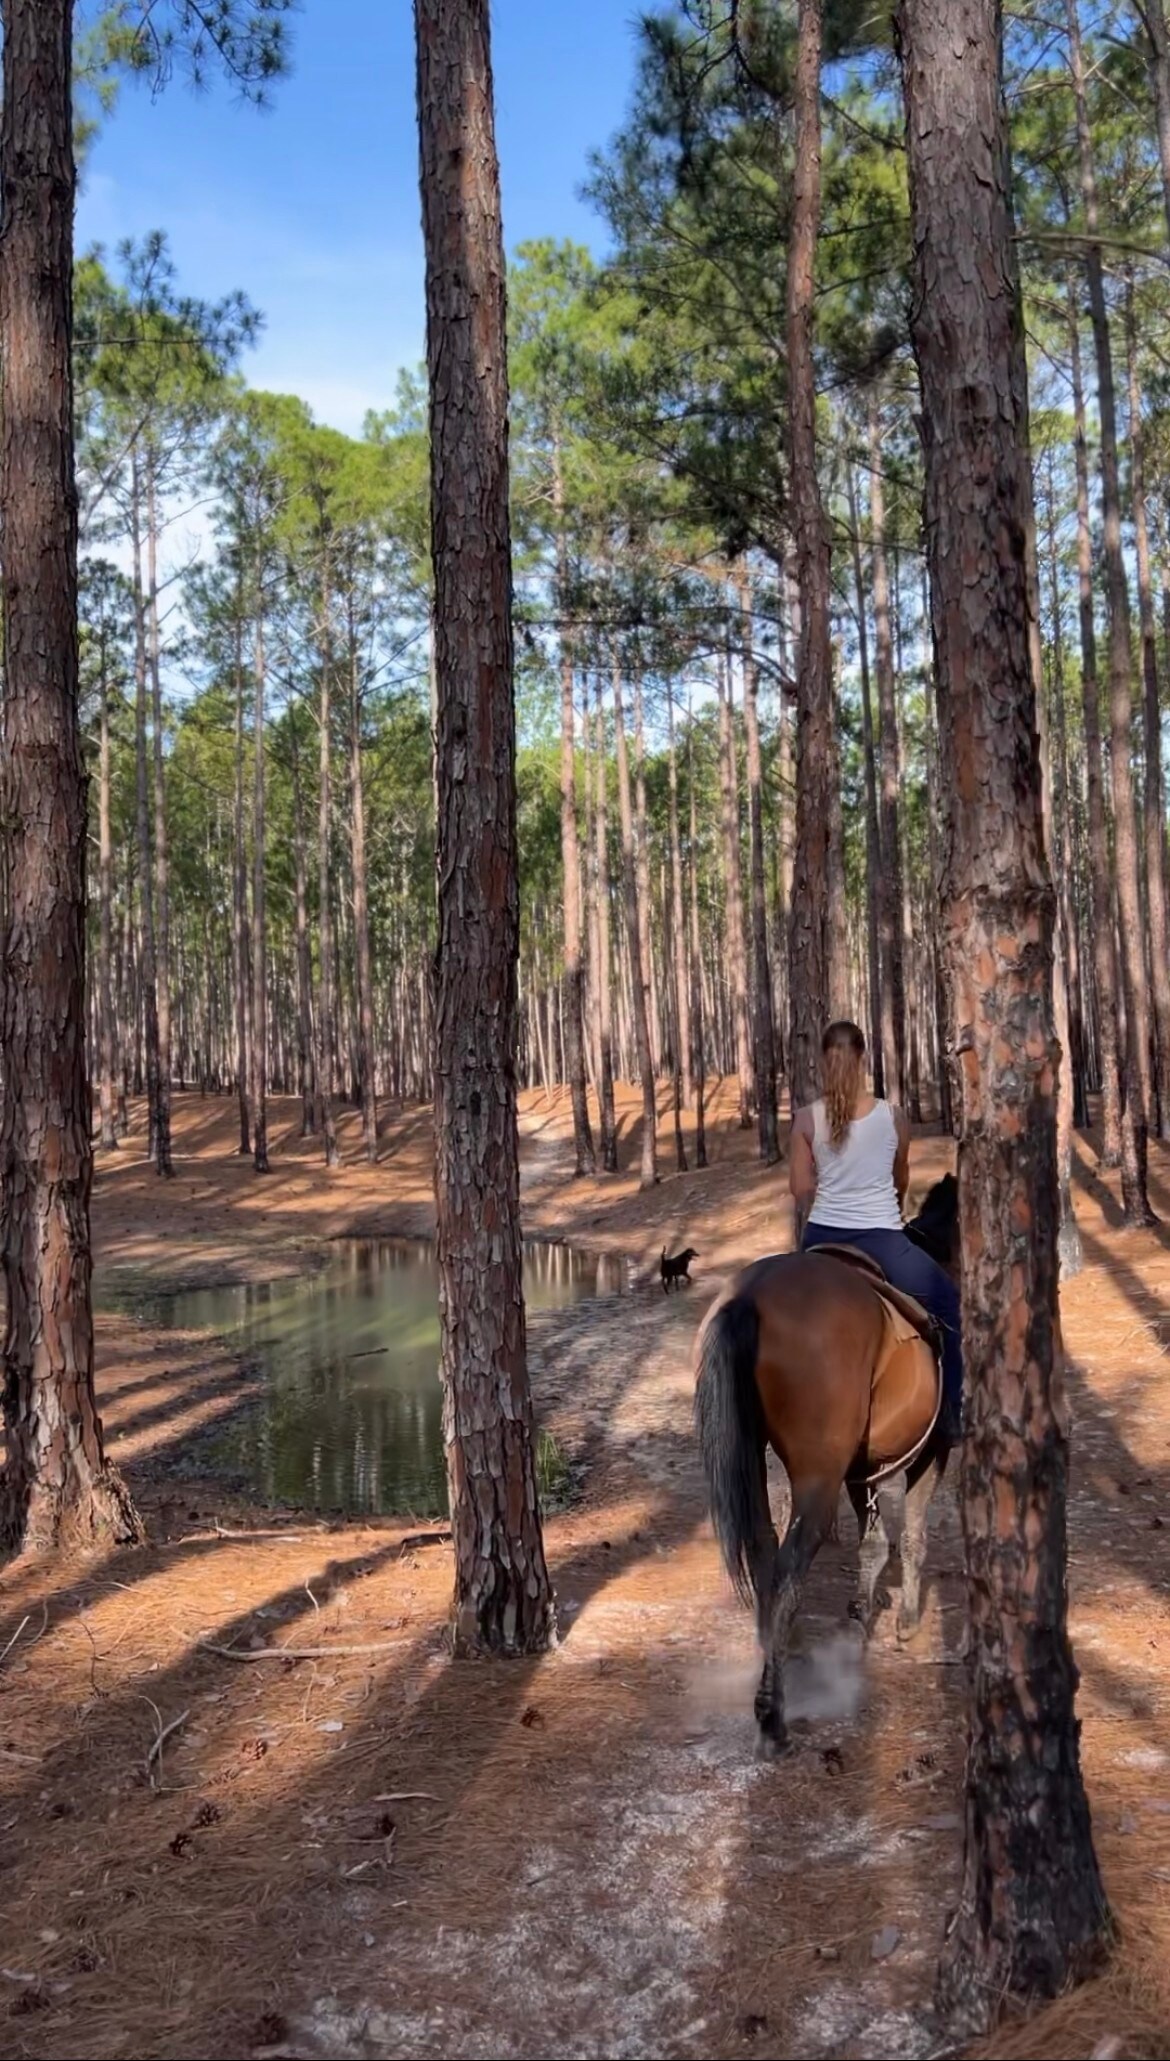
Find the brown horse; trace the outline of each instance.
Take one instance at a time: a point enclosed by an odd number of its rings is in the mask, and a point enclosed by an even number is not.
[[[905,1480],[901,1549],[903,1579],[898,1634],[909,1637],[918,1625],[928,1506],[945,1472],[950,1445],[939,1417],[941,1377],[929,1319],[916,1303],[892,1290],[872,1262],[844,1248],[824,1247],[811,1252],[769,1257],[746,1269],[707,1313],[697,1341],[695,1414],[713,1524],[731,1580],[745,1601],[755,1600],[764,1667],[755,1705],[762,1753],[777,1754],[786,1748],[783,1673],[790,1631],[807,1571],[833,1524],[842,1485],[847,1488],[859,1525],[861,1591],[857,1612],[867,1633],[872,1621],[877,1581],[898,1534],[889,1535],[878,1508],[877,1484]],[[951,1175],[935,1185],[907,1232],[958,1279],[957,1184]],[[784,1464],[791,1488],[791,1517],[781,1545],[769,1510],[766,1457],[769,1444]]]

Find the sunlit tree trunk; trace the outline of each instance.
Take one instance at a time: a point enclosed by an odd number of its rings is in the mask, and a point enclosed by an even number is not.
[[[799,0],[794,102],[795,120],[793,191],[787,277],[787,335],[792,524],[800,595],[800,633],[796,672],[796,813],[793,879],[789,921],[790,1035],[789,1068],[793,1108],[812,1100],[817,1090],[820,1037],[829,1014],[845,1006],[846,996],[829,993],[832,937],[844,931],[845,911],[831,905],[831,884],[841,871],[830,850],[835,816],[832,791],[835,765],[830,607],[830,550],[818,479],[816,440],[816,379],[813,352],[816,241],[819,227],[821,184],[820,72],[822,37],[822,0]]]
[[[252,1150],[249,1098],[250,1063],[249,1044],[249,962],[244,794],[245,776],[244,682],[242,596],[237,593],[237,618],[235,628],[235,766],[233,884],[236,1009],[236,1081],[239,1127],[238,1155],[249,1156]]]
[[[456,1570],[455,1642],[461,1652],[536,1652],[556,1638],[553,1596],[544,1554],[535,1474],[521,1264],[516,1073],[519,902],[516,815],[511,556],[508,495],[505,279],[494,127],[487,0],[414,0],[426,284],[437,687],[438,919],[435,1046],[436,1184],[444,1422]]]
[[[560,783],[564,953],[564,1009],[566,1060],[573,1116],[575,1171],[578,1177],[595,1172],[596,1157],[588,1106],[585,1059],[581,865],[577,813],[576,766],[576,725],[573,646],[567,623],[562,623],[560,634],[561,736]],[[557,575],[560,608],[565,615],[569,605],[569,560],[565,526],[564,487],[560,439],[554,442],[553,499],[556,525]]]
[[[1093,583],[1093,555],[1089,508],[1089,480],[1084,391],[1080,343],[1080,314],[1076,275],[1070,271],[1068,287],[1070,364],[1074,417],[1078,589],[1084,746],[1088,811],[1094,959],[1103,1116],[1102,1164],[1114,1168],[1122,1162],[1122,1113],[1117,960],[1112,909],[1112,874],[1105,804]]]
[[[72,0],[3,0],[3,104],[0,116],[0,504],[4,541],[1,593],[5,663],[0,774],[3,786],[4,932],[0,964],[0,1054],[4,1099],[0,1119],[0,1216],[5,1293],[4,1371],[5,1467],[0,1483],[0,1533],[10,1548],[42,1549],[140,1538],[141,1527],[123,1485],[106,1462],[94,1393],[89,1206],[93,1165],[85,1013],[86,789],[78,713],[77,516],[73,445],[72,324],[74,168],[72,142]]]
[[[136,825],[141,923],[139,973],[143,1002],[146,1089],[148,1109],[148,1154],[153,1161],[158,1158],[160,1072],[153,858],[150,823],[150,785],[148,719],[148,651],[147,604],[142,571],[142,496],[139,457],[136,448],[131,457],[131,531],[135,636]]]
[[[1114,371],[1100,247],[1094,158],[1076,0],[1066,0],[1070,63],[1074,87],[1081,194],[1087,237],[1085,265],[1096,362],[1105,578],[1109,632],[1110,761],[1114,826],[1115,879],[1120,921],[1120,960],[1125,1016],[1124,1124],[1122,1134],[1122,1192],[1126,1223],[1132,1227],[1155,1223],[1147,1193],[1147,1147],[1150,1098],[1150,1009],[1146,971],[1135,799],[1131,764],[1133,665],[1129,594],[1123,551]]]
[[[145,455],[146,581],[147,658],[150,681],[153,788],[153,872],[155,921],[155,990],[157,1025],[158,1067],[155,1131],[155,1164],[160,1177],[173,1178],[171,1102],[171,1074],[172,1068],[169,863],[166,804],[164,742],[161,684],[161,639],[158,586],[158,515],[154,452],[148,444]]]
[[[376,1164],[378,1153],[378,1123],[375,1072],[373,981],[368,903],[368,879],[362,745],[362,699],[356,631],[351,612],[349,628],[350,702],[350,758],[351,854],[357,995],[357,1021],[360,1087],[364,1146],[367,1162]]]
[[[868,991],[872,1029],[872,1057],[874,1092],[880,1097],[887,1093],[887,1046],[883,1036],[883,994],[878,907],[885,888],[882,879],[874,728],[872,715],[867,606],[860,545],[859,515],[853,467],[847,467],[847,489],[851,536],[862,716],[862,740],[866,804],[866,948]],[[892,1014],[889,1050],[892,1056]]]
[[[889,580],[886,551],[884,462],[881,413],[876,394],[871,394],[869,403],[870,515],[880,771],[879,847],[881,864],[879,907],[880,952],[882,968],[881,1033],[887,1094],[902,1102],[906,1095],[906,1006],[902,914],[901,826],[899,821],[900,759],[896,679],[890,617]]]
[[[773,1166],[780,1158],[777,1113],[777,1074],[771,968],[769,959],[762,794],[762,760],[758,708],[759,674],[754,651],[752,590],[747,568],[742,562],[737,573],[737,596],[739,601],[749,812],[752,938],[753,952],[753,1052],[759,1152],[762,1162]]]
[[[642,1189],[652,1188],[658,1181],[656,1119],[656,1094],[649,1025],[648,970],[642,957],[632,795],[619,659],[615,649],[612,672],[612,693],[615,730],[623,888],[630,981],[630,1002],[643,1112],[640,1181]]]
[[[698,883],[698,831],[693,749],[693,715],[688,714],[687,763],[689,799],[689,851],[688,855],[692,1055],[691,1064],[695,1103],[695,1165],[701,1169],[708,1165],[705,1126],[705,1040],[702,971],[702,943],[699,910]]]
[[[265,789],[265,714],[266,658],[262,610],[262,593],[258,590],[255,634],[253,730],[254,748],[253,793],[252,989],[251,1104],[254,1167],[258,1175],[269,1172],[267,1133],[268,1051],[268,960],[267,949]]]
[[[298,731],[294,720],[291,731],[294,854],[295,934],[297,1004],[298,1068],[302,1107],[301,1136],[312,1136],[316,1126],[314,1057],[313,1050],[311,959],[307,907],[307,887],[305,858],[306,840]]]
[[[103,630],[100,656],[99,814],[99,1080],[100,1144],[103,1151],[117,1150],[115,1099],[115,1026],[112,983],[113,859],[111,824],[111,762],[107,657]]]
[[[1056,1101],[1058,1060],[1052,1014],[1053,891],[1045,859],[1026,563],[1031,518],[1026,375],[1012,229],[999,0],[902,0],[896,17],[906,106],[914,266],[913,337],[921,384],[928,543],[944,792],[951,797],[943,871],[943,903],[954,992],[962,1094],[960,1201],[963,1259],[963,1337],[969,1417],[960,1488],[968,1574],[970,1700],[963,1886],[943,1958],[942,1997],[965,2032],[984,2028],[1003,2006],[1058,1995],[1097,1960],[1107,1923],[1079,1760],[1075,1669],[1067,1634],[1067,1436],[1062,1402],[1057,1253]]]
[[[1155,1039],[1156,1068],[1150,1116],[1159,1136],[1170,1139],[1170,931],[1168,927],[1165,846],[1165,796],[1162,759],[1161,695],[1146,502],[1145,459],[1137,359],[1137,336],[1131,271],[1126,282],[1126,342],[1128,385],[1130,473],[1142,660],[1145,765],[1143,813],[1146,901]]]
[[[340,1161],[334,1108],[336,1035],[335,1028],[336,977],[331,902],[331,845],[332,813],[331,782],[331,694],[333,661],[331,625],[332,595],[327,556],[322,577],[319,705],[318,860],[318,929],[319,975],[317,1019],[317,1083],[326,1168],[334,1168]]]
[[[678,786],[674,704],[673,695],[667,686],[670,870],[670,949],[668,956],[674,985],[676,1033],[679,1065],[682,1071],[684,1103],[690,1108],[693,1100],[691,1010],[683,895],[678,803]]]

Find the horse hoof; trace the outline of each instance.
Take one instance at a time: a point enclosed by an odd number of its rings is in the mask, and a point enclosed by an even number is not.
[[[775,1733],[761,1729],[757,1736],[755,1754],[758,1763],[773,1763],[785,1757],[791,1749],[791,1741],[785,1728]]]
[[[911,1643],[917,1635],[921,1626],[921,1617],[910,1618],[899,1613],[896,1623],[896,1637],[899,1645],[905,1645]]]

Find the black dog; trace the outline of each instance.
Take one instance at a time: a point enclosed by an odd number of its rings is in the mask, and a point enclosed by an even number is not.
[[[664,1247],[661,1255],[660,1268],[664,1293],[669,1293],[672,1287],[677,1288],[684,1283],[691,1286],[690,1263],[700,1255],[693,1248],[688,1248],[673,1257],[668,1257]]]

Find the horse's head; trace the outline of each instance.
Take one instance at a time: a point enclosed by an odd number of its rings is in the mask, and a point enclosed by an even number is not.
[[[931,1187],[916,1217],[905,1225],[906,1235],[924,1250],[954,1278],[958,1278],[960,1258],[958,1198],[958,1184],[955,1175],[948,1173]]]

